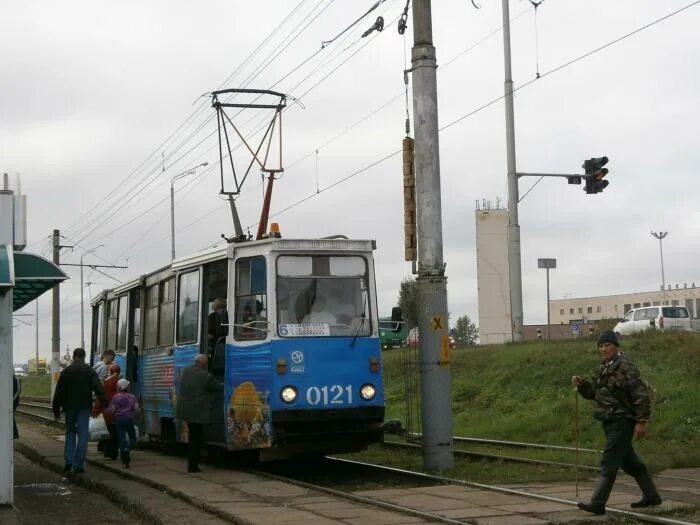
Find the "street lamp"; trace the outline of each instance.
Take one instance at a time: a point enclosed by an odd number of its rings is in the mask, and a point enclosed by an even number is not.
[[[84,293],[83,274],[84,276],[83,267],[83,257],[91,253],[104,246],[104,244],[95,247],[82,253],[80,259],[80,283],[81,311],[81,348],[85,349],[84,330]]]
[[[207,166],[209,162],[204,162],[196,166],[178,174],[174,175],[171,180],[170,189],[171,218],[171,260],[174,260],[175,256],[175,236],[174,229],[175,231],[174,222],[174,185],[175,181],[179,179],[188,175],[194,174],[199,167]]]
[[[668,234],[668,232],[661,232],[657,233],[653,231],[650,231],[652,236],[659,240],[660,252],[661,267],[662,279],[662,302],[665,302],[665,293],[666,289],[665,282],[664,266],[663,259],[663,254],[662,241]]]
[[[547,289],[547,340],[551,339],[550,309],[550,297],[549,274],[549,269],[556,269],[556,259],[550,258],[538,258],[538,268],[542,268],[546,269]]]

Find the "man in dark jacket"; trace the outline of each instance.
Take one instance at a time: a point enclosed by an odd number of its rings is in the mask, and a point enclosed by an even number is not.
[[[641,500],[631,504],[632,508],[642,508],[661,504],[662,500],[646,467],[634,450],[632,444],[632,437],[643,438],[650,413],[650,405],[649,392],[641,380],[639,372],[630,359],[619,351],[619,342],[617,334],[612,331],[603,331],[598,338],[598,349],[603,360],[596,375],[589,381],[579,376],[572,376],[572,383],[582,397],[596,401],[594,417],[602,422],[606,438],[606,442],[601,461],[601,477],[596,484],[590,503],[577,503],[580,509],[596,514],[603,514],[619,468],[634,478],[643,492],[643,496]]]
[[[55,390],[53,400],[53,412],[57,421],[62,409],[65,416],[65,443],[64,447],[65,471],[73,470],[76,474],[84,472],[84,465],[87,449],[89,419],[92,403],[92,397],[93,391],[104,407],[108,405],[102,386],[95,371],[85,363],[85,351],[81,348],[76,348],[73,352],[73,362],[61,372]]]
[[[182,370],[179,377],[179,388],[176,405],[177,418],[187,422],[188,432],[188,473],[200,472],[199,465],[200,451],[203,444],[204,432],[204,425],[209,424],[211,408],[214,392],[223,391],[223,384],[217,381],[213,375],[208,372],[208,357],[204,354],[199,354],[196,358],[194,364],[187,367]]]

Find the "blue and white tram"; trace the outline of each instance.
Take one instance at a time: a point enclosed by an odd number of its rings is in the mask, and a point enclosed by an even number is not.
[[[211,372],[226,386],[215,402],[214,418],[208,428],[207,442],[235,450],[260,449],[261,459],[273,459],[308,452],[335,452],[359,450],[380,439],[384,414],[384,402],[373,256],[374,242],[336,238],[314,240],[271,238],[234,244],[176,259],[171,265],[101,295],[93,303],[93,355],[97,357],[101,349],[114,345],[126,364],[126,375],[136,382],[144,413],[144,433],[168,440],[186,441],[186,423],[175,419],[179,371],[192,363],[199,352],[208,354]]]

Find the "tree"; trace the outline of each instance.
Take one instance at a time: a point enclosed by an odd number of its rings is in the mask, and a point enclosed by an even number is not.
[[[470,319],[468,315],[463,315],[457,319],[455,326],[456,340],[468,345],[472,345],[476,344],[478,337],[478,327]]]
[[[418,325],[418,299],[417,284],[415,279],[411,277],[406,277],[401,283],[398,301],[398,305],[401,309],[409,330]]]

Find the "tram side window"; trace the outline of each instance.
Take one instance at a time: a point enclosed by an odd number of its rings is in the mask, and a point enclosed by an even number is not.
[[[117,299],[112,299],[107,302],[108,309],[107,330],[106,349],[116,350],[117,341],[117,327],[118,305]]]
[[[128,296],[125,294],[120,297],[118,301],[117,333],[117,339],[115,349],[118,352],[126,352],[127,338],[127,320],[128,312],[127,308],[128,304]]]
[[[175,307],[174,278],[161,282],[161,291],[159,311],[159,325],[158,346],[165,346],[173,344],[174,328],[174,313]]]
[[[144,347],[147,349],[151,349],[157,347],[158,323],[159,287],[157,284],[147,288],[146,295],[144,328],[145,332]]]
[[[196,342],[198,329],[200,305],[199,304],[199,270],[186,273],[179,276],[179,291],[178,310],[177,333],[177,343],[179,344]]]
[[[236,266],[236,318],[234,334],[237,340],[266,339],[268,330],[267,325],[266,262],[263,256],[238,260]]]
[[[103,324],[102,313],[103,315],[103,303],[101,302],[93,307],[93,319],[92,343],[91,364],[94,364],[96,359],[98,359],[103,350],[102,330]]]

